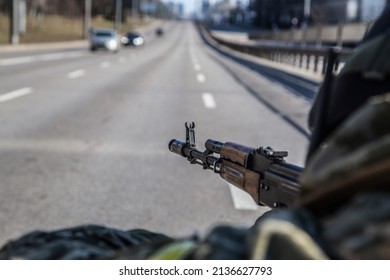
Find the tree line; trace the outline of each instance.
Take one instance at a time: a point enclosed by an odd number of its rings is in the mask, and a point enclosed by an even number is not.
[[[28,14],[42,13],[45,14],[52,14],[68,16],[80,16],[84,14],[85,4],[85,0],[19,0],[26,2],[26,9]],[[91,0],[92,6],[92,16],[102,15],[108,18],[112,16],[115,10],[116,0]],[[130,12],[135,4],[137,12],[142,13],[141,4],[141,0],[122,0],[124,14],[126,11]],[[7,14],[9,13],[11,6],[12,0],[0,0],[0,12]],[[147,4],[154,4],[160,10],[165,7],[161,0],[147,0]]]

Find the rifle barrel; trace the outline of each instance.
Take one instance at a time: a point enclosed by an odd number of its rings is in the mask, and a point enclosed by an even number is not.
[[[214,164],[218,161],[219,158],[211,155],[210,153],[201,152],[195,148],[190,148],[187,144],[187,143],[176,139],[172,139],[169,143],[168,147],[170,151],[177,154],[187,158],[191,163],[197,163],[202,164],[204,168],[208,168],[212,169],[214,168]]]

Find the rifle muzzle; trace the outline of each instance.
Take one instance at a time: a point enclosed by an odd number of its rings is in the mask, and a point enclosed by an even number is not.
[[[186,143],[176,139],[174,139],[169,142],[168,147],[170,151],[181,156],[187,156],[189,155],[185,155],[183,149],[185,147]]]

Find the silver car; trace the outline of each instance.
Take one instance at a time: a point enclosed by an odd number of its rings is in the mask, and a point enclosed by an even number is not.
[[[120,46],[120,42],[118,33],[114,29],[102,28],[92,28],[90,34],[90,50],[93,51],[100,49],[104,49],[109,51],[116,52],[118,51]]]

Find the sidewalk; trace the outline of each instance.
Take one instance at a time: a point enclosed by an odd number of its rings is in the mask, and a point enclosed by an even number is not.
[[[59,42],[51,43],[39,43],[29,44],[7,45],[0,45],[0,53],[10,53],[28,51],[50,50],[68,49],[87,48],[88,46],[88,41],[86,40],[80,40],[76,41]]]

